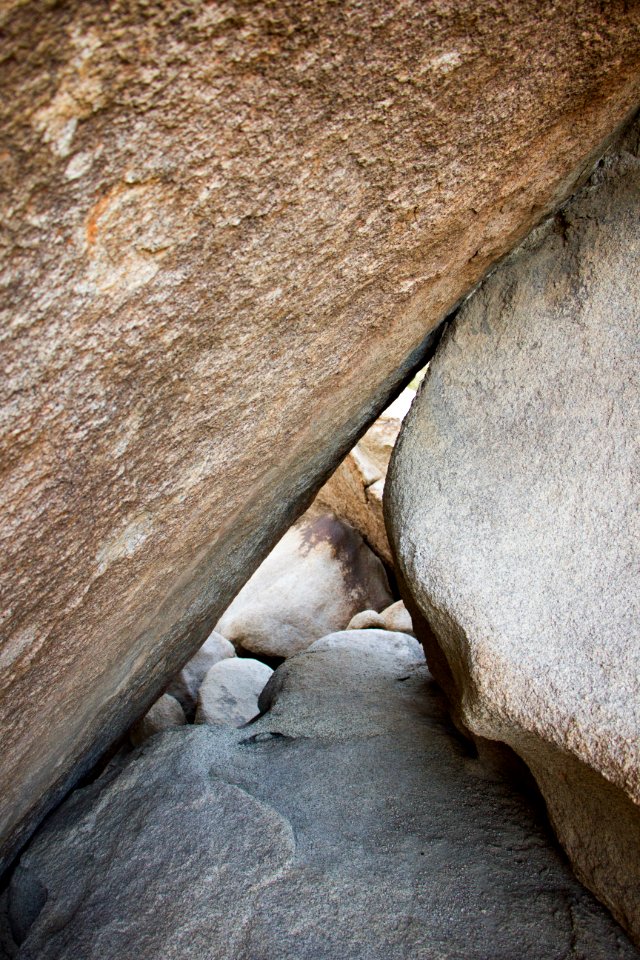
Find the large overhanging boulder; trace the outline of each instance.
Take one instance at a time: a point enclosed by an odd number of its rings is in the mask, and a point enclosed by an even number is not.
[[[640,397],[638,370],[640,335],[640,125],[635,125],[623,143],[594,174],[591,183],[547,225],[538,229],[467,301],[441,343],[421,391],[405,421],[391,462],[385,507],[404,580],[430,629],[423,635],[431,668],[454,701],[461,721],[477,735],[507,741],[528,763],[541,786],[553,823],[580,876],[640,941],[640,507],[638,500]]]
[[[8,857],[44,811],[150,703],[204,639],[239,588],[423,357],[435,326],[482,274],[569,191],[603,141],[638,100],[638,17],[623,2],[557,4],[468,2],[224,3],[54,3],[14,0],[2,8],[3,284],[2,370],[2,586],[0,836]]]

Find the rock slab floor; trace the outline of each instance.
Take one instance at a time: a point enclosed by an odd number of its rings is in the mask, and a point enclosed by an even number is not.
[[[19,960],[113,960],[134,956],[138,960],[406,960],[611,960],[639,955],[603,907],[575,880],[526,796],[518,792],[499,765],[476,757],[452,731],[442,699],[413,638],[380,630],[345,631],[322,640],[278,668],[261,697],[262,717],[243,728],[185,727],[155,737],[87,788],[77,790],[45,824],[20,860],[10,892],[12,923],[23,939]]]

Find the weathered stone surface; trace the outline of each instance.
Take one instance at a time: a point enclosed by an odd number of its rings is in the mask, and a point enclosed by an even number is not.
[[[182,705],[187,714],[192,714],[196,706],[198,691],[209,669],[221,660],[235,656],[235,648],[227,639],[214,630],[199,650],[187,663],[167,688],[167,692],[176,698]]]
[[[434,672],[452,696],[463,722],[477,734],[509,742],[529,764],[543,791],[554,825],[580,876],[640,940],[640,591],[638,473],[640,322],[640,166],[637,125],[582,192],[493,274],[465,305],[443,341],[399,438],[388,481],[388,517],[402,575],[432,632],[424,637]]]
[[[430,679],[416,640],[384,631],[351,631],[324,638],[277,670],[260,700],[269,712],[243,731],[194,726],[156,738],[133,756],[118,776],[75,793],[43,828],[23,857],[12,887],[12,919],[25,937],[19,960],[122,960],[185,960],[437,960],[630,960],[639,956],[605,910],[577,883],[526,800],[504,778],[498,763],[490,765],[471,755],[453,735],[441,694]]]
[[[588,157],[638,97],[638,12],[635,5],[571,0],[544,9],[528,0],[499,5],[486,0],[343,3],[229,2],[217,7],[181,0],[99,4],[31,1],[3,4],[0,175],[2,179],[1,536],[2,589],[0,835],[7,853],[40,814],[147,707],[199,646],[243,583],[424,355],[428,333],[497,258],[568,190]]]
[[[195,722],[203,724],[214,724],[239,727],[251,720],[259,713],[258,698],[273,673],[272,669],[263,663],[254,659],[234,657],[220,661],[208,671],[199,689]]]
[[[403,418],[406,414],[415,395],[414,391],[407,388],[374,423],[342,462],[329,480],[318,493],[315,503],[321,508],[328,509],[357,529],[379,556],[389,564],[393,562],[385,527],[383,511],[384,482],[389,461]]]
[[[138,746],[150,737],[170,728],[182,725],[186,722],[185,713],[179,701],[174,697],[168,694],[163,694],[153,705],[150,709],[131,729],[129,736],[133,745]]]
[[[355,612],[369,607],[383,609],[392,599],[383,565],[353,528],[329,513],[320,513],[314,508],[287,532],[243,588],[215,627],[238,648],[268,657],[289,657],[309,647],[313,641],[325,635],[345,628]]]

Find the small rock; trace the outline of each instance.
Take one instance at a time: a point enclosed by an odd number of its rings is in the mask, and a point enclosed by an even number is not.
[[[373,628],[376,629],[385,629],[385,625],[381,614],[373,610],[365,610],[356,614],[350,621],[346,628],[348,630],[356,630]]]
[[[185,724],[186,720],[182,707],[175,697],[165,693],[154,703],[150,709],[131,729],[129,735],[132,745],[138,746],[151,737],[165,730]]]
[[[228,658],[218,662],[208,671],[198,693],[198,702],[195,722],[201,724],[213,724],[240,727],[259,714],[258,697],[274,671],[261,662],[254,659],[244,658]]]
[[[235,649],[230,641],[214,630],[199,650],[175,677],[166,691],[179,701],[187,714],[192,714],[196,708],[198,691],[209,669],[221,660],[235,656]]]
[[[412,620],[402,600],[400,600],[379,613],[373,610],[364,610],[355,615],[346,627],[347,630],[380,629],[414,635]]]
[[[414,635],[414,630],[411,617],[403,601],[400,600],[385,609],[380,615],[384,625],[385,629],[392,631]]]

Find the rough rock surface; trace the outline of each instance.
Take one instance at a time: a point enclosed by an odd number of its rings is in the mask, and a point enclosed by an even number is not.
[[[196,706],[198,691],[209,669],[221,660],[235,656],[235,649],[230,641],[214,630],[199,650],[185,665],[168,686],[167,691],[179,701],[187,714],[192,714]]]
[[[356,612],[365,608],[384,609],[392,600],[384,566],[353,528],[329,513],[320,513],[314,508],[289,530],[249,580],[216,625],[216,630],[228,639],[238,648],[267,657],[289,657],[308,647],[314,640],[345,627]]]
[[[406,388],[383,413],[368,430],[318,493],[315,503],[348,522],[359,531],[366,541],[387,564],[392,564],[392,556],[386,533],[383,511],[384,484],[389,461],[403,418],[406,414],[415,395],[412,389]]]
[[[185,712],[177,699],[169,694],[163,694],[153,705],[150,709],[131,729],[129,736],[133,745],[138,746],[150,737],[173,727],[184,725],[186,721]]]
[[[506,740],[526,760],[541,786],[555,827],[579,874],[640,941],[640,508],[638,503],[640,395],[638,376],[640,360],[640,128],[637,124],[594,174],[589,185],[503,264],[465,305],[443,341],[399,438],[388,481],[388,518],[402,576],[431,631],[425,638],[431,668],[453,698],[463,723],[481,736]]]
[[[251,720],[259,713],[258,700],[260,694],[274,671],[263,663],[255,659],[234,657],[220,661],[209,670],[199,689],[195,723],[214,724],[239,727]]]
[[[429,333],[467,290],[569,189],[588,158],[639,97],[637,5],[571,0],[541,8],[530,0],[476,0],[332,2],[147,0],[144,4],[8,0],[2,7],[0,126],[2,335],[0,365],[1,537],[0,856],[10,853],[37,818],[156,697],[203,641],[243,583],[424,356]]]
[[[260,700],[269,712],[243,731],[193,727],[158,737],[131,758],[120,774],[75,793],[44,827],[23,857],[11,887],[13,926],[25,936],[19,960],[120,960],[123,956],[149,960],[381,960],[630,960],[639,956],[607,912],[575,880],[527,801],[505,780],[500,767],[473,756],[453,734],[440,693],[428,674],[419,645],[413,638],[379,631],[351,631],[324,638],[277,670]]]

